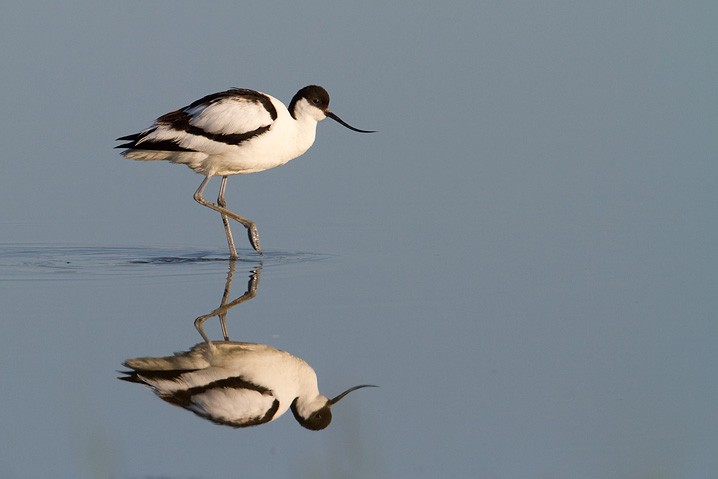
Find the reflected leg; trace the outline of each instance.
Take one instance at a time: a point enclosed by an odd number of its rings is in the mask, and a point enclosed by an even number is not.
[[[206,343],[212,346],[212,342],[206,334],[203,327],[204,322],[208,319],[215,316],[219,317],[223,336],[225,341],[229,341],[229,337],[226,324],[226,314],[230,309],[251,299],[256,296],[260,278],[261,268],[260,264],[251,272],[245,293],[231,302],[227,302],[229,295],[234,272],[235,262],[231,261],[223,295],[220,306],[211,312],[196,318],[194,324],[196,328]]]

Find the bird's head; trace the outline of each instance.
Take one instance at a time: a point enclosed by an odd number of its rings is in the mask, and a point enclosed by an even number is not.
[[[379,387],[374,385],[360,385],[350,388],[332,399],[320,395],[313,400],[300,403],[299,398],[295,398],[291,405],[291,409],[294,416],[301,426],[311,430],[321,430],[326,428],[331,422],[332,418],[331,407],[351,392],[358,389],[368,387]]]
[[[346,123],[329,109],[329,94],[323,87],[315,85],[310,85],[299,90],[292,99],[289,106],[289,111],[293,118],[296,120],[305,115],[309,116],[318,122],[328,117],[351,130],[364,133],[372,133],[373,131],[358,129]]]

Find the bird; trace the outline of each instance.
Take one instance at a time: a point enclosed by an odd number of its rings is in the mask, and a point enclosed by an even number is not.
[[[300,89],[293,97],[288,108],[279,100],[265,93],[245,88],[234,88],[205,96],[184,107],[161,116],[149,127],[139,132],[118,138],[123,143],[114,147],[124,149],[120,154],[128,159],[147,161],[162,160],[185,165],[205,177],[194,194],[194,199],[200,204],[220,213],[226,234],[231,259],[238,258],[228,218],[235,220],[246,228],[252,248],[262,256],[258,230],[254,222],[227,209],[225,194],[228,176],[258,172],[283,165],[306,152],[315,141],[317,123],[328,117],[349,129],[363,133],[374,133],[374,130],[362,130],[349,125],[329,109],[330,96],[322,86],[310,85]],[[222,177],[216,204],[208,200],[202,195],[210,179],[216,176]]]
[[[273,421],[290,409],[298,423],[309,430],[323,430],[330,424],[332,419],[331,407],[351,392],[361,388],[377,386],[367,384],[355,386],[330,399],[319,392],[316,373],[305,361],[289,353],[264,344],[229,341],[207,341],[193,346],[189,351],[166,357],[151,357],[128,359],[123,364],[130,371],[122,371],[119,379],[148,386],[162,399],[168,403],[184,408],[203,418],[218,424],[239,428],[261,425]]]

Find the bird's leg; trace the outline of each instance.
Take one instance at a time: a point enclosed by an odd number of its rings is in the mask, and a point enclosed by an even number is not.
[[[196,318],[194,323],[195,327],[205,341],[210,347],[214,347],[211,341],[205,332],[203,326],[207,319],[218,315],[222,332],[225,341],[229,341],[229,337],[226,324],[226,317],[227,313],[230,309],[251,299],[256,296],[259,284],[261,269],[261,263],[255,269],[251,271],[246,292],[241,296],[230,302],[228,300],[235,267],[235,262],[231,261],[224,290],[220,306],[211,312]]]
[[[262,253],[260,246],[259,234],[254,222],[238,215],[221,206],[215,204],[205,199],[202,194],[211,177],[207,176],[203,181],[195,193],[194,198],[199,204],[203,205],[239,222],[247,229],[250,242],[255,250],[261,255]]]
[[[235,268],[235,261],[230,261],[228,273],[222,298],[220,308],[225,307],[228,301]],[[226,315],[227,309],[225,309],[217,316],[219,316],[221,328],[223,335],[225,341],[229,341],[229,337],[227,328],[226,323]]]
[[[229,288],[231,284],[233,272],[233,268],[231,267],[229,272],[221,307],[216,311],[222,311],[218,314],[224,339],[228,341],[229,337],[226,324],[226,314],[229,309],[252,299],[256,296],[259,283],[259,279],[261,271],[261,264],[251,271],[246,291],[243,295],[229,303],[227,303],[227,299],[229,296]]]
[[[236,250],[233,239],[227,215],[221,213],[222,220],[225,230],[227,238],[230,254],[230,259],[236,259],[239,257]],[[222,208],[226,208],[226,202],[224,197],[226,186],[227,180],[227,176],[223,176],[221,182],[219,193],[217,200],[217,204]]]
[[[213,350],[214,346],[212,342],[206,334],[203,327],[203,323],[208,319],[214,315],[210,312],[209,314],[201,316],[195,319],[194,323],[195,327],[202,337],[207,344],[208,344]]]

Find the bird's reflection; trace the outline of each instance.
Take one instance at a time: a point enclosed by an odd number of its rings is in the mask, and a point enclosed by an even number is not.
[[[128,359],[122,364],[129,369],[120,379],[149,386],[164,401],[191,411],[197,415],[218,424],[239,427],[255,426],[273,421],[290,409],[298,423],[307,429],[318,430],[326,428],[332,420],[331,407],[353,390],[373,385],[356,385],[331,399],[319,393],[316,372],[302,359],[267,345],[254,343],[230,341],[226,325],[226,314],[229,309],[254,297],[259,284],[261,265],[252,270],[246,293],[228,303],[235,261],[231,261],[221,305],[213,311],[196,319],[195,326],[204,340],[187,351],[164,357],[149,357]],[[203,322],[215,316],[219,317],[224,341],[211,341],[203,329]]]

